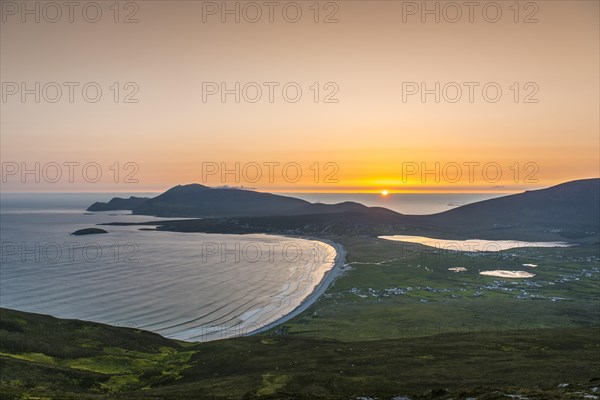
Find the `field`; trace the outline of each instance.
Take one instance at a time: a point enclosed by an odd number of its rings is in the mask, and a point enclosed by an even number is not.
[[[312,307],[301,316],[287,323],[289,334],[310,335],[341,340],[364,340],[426,336],[440,333],[506,331],[547,328],[587,326],[597,325],[600,320],[599,286],[600,282],[599,254],[598,245],[583,245],[566,248],[523,248],[494,253],[458,253],[440,249],[370,238],[336,238],[349,249],[348,261],[350,270]],[[535,277],[528,279],[499,278],[479,275],[479,271],[496,269],[534,272]],[[467,268],[465,272],[454,272],[447,269],[455,267]],[[532,268],[521,264],[538,265]]]

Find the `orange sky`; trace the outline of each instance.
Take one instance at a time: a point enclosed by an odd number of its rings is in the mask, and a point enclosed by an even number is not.
[[[43,19],[54,17],[53,10],[42,11],[40,23],[2,6],[0,70],[2,83],[1,124],[2,191],[120,191],[124,192],[161,191],[173,185],[194,182],[215,185],[243,186],[276,191],[381,191],[510,192],[599,175],[599,3],[595,1],[556,1],[520,2],[517,24],[511,2],[501,2],[502,16],[496,24],[487,21],[478,7],[471,23],[466,14],[457,24],[429,15],[423,24],[420,11],[407,15],[407,2],[375,1],[321,2],[317,24],[311,2],[299,2],[303,13],[298,23],[287,22],[277,7],[272,23],[266,15],[256,23],[230,18],[223,24],[219,15],[202,15],[209,2],[148,1],[120,11],[117,24],[108,2],[102,2],[102,17],[96,24],[85,21],[80,10],[75,10],[73,24],[64,17],[54,24]],[[249,101],[254,95],[252,84],[238,104],[230,94],[222,102],[219,93],[202,99],[207,82],[224,83],[230,88],[256,81],[264,94],[255,104]],[[64,91],[56,104],[48,101],[54,94],[52,85],[37,104],[33,95],[10,94],[14,83],[33,89],[36,81],[42,86],[55,81]],[[448,88],[437,104],[432,93],[422,101],[419,93],[402,99],[411,82]],[[104,91],[97,104],[84,100],[80,87],[92,81]],[[297,103],[286,101],[280,88],[291,82],[303,90]],[[498,102],[486,101],[480,88],[491,82],[503,92]],[[72,104],[64,82],[78,82]],[[136,103],[124,103],[124,96],[137,87]],[[273,102],[269,102],[267,82],[277,82]],[[467,81],[476,83],[473,102],[469,102]],[[454,104],[455,87],[457,82],[464,95]],[[119,102],[114,102],[113,82],[119,82]],[[121,23],[132,11],[138,23]],[[324,102],[325,96],[337,90],[333,103]],[[314,102],[315,82],[319,82],[319,102]],[[331,12],[338,23],[322,23]],[[531,13],[538,23],[523,23]],[[514,99],[516,81],[520,90],[517,103]],[[73,166],[73,181],[68,180],[69,165]],[[103,175],[96,180],[92,173],[99,169]],[[58,164],[61,179],[54,179]],[[35,171],[23,176],[23,168]],[[86,163],[94,168],[81,171]]]

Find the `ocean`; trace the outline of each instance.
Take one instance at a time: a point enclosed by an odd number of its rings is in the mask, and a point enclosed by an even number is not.
[[[370,207],[384,207],[403,214],[412,215],[422,215],[438,213],[471,203],[499,197],[508,194],[480,193],[445,193],[427,194],[423,193],[413,194],[389,194],[385,196],[378,194],[354,193],[280,193],[278,194],[301,198],[310,202],[333,203],[337,203],[347,201],[352,201],[360,203]]]

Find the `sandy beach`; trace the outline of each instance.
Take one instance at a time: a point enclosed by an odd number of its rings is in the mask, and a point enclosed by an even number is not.
[[[267,331],[290,320],[303,312],[316,302],[321,295],[331,286],[336,279],[343,275],[346,262],[346,249],[340,244],[322,239],[309,239],[312,240],[317,240],[334,247],[336,254],[333,267],[327,272],[321,282],[316,286],[311,294],[305,298],[299,306],[289,313],[273,322],[262,327],[247,333],[245,336],[249,336]]]

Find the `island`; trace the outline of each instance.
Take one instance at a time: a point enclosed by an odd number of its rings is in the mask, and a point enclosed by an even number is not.
[[[98,228],[84,228],[86,229],[81,229],[71,233],[73,235],[79,236],[83,235],[100,234],[105,234],[109,232],[105,230]]]

